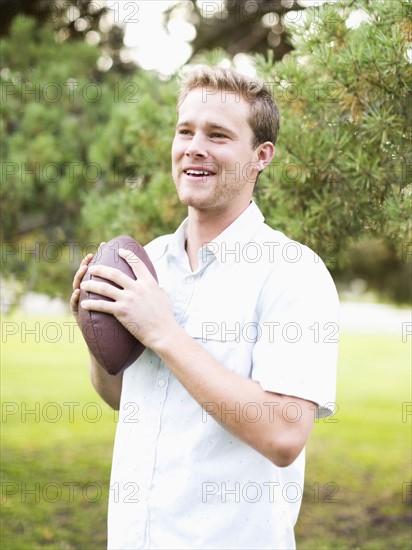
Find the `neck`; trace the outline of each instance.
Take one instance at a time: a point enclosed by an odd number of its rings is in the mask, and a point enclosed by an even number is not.
[[[186,249],[192,271],[195,271],[198,267],[198,259],[197,252],[206,244],[214,240],[219,235],[240,216],[245,209],[249,206],[250,201],[237,208],[227,209],[223,211],[200,210],[189,206],[188,211],[188,223]]]

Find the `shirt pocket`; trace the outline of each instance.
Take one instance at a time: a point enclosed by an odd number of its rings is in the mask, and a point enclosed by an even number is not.
[[[191,304],[187,312],[187,317],[183,327],[189,335],[194,339],[222,364],[230,370],[244,377],[250,377],[252,362],[252,352],[256,341],[255,336],[257,323],[253,321],[254,315],[254,307],[245,307],[245,303],[240,295],[228,292],[210,297],[205,296],[200,299],[195,299]]]

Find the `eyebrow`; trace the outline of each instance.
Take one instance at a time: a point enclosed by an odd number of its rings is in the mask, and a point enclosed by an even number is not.
[[[237,137],[237,134],[232,130],[226,126],[220,124],[216,122],[210,121],[211,122],[206,122],[205,126],[209,129],[214,130],[218,130],[228,134],[232,137]],[[182,127],[189,127],[193,124],[189,121],[182,121],[177,124],[176,127],[177,130]]]

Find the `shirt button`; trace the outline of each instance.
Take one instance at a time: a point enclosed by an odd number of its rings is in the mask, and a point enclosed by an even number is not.
[[[165,380],[161,379],[160,381],[159,379],[158,386],[160,387],[164,387],[166,383]]]
[[[187,280],[188,283],[193,283],[194,281],[194,277],[192,276],[188,276],[186,280]]]

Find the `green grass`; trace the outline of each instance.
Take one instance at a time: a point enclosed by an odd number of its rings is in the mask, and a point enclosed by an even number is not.
[[[106,521],[111,457],[116,421],[115,414],[97,396],[91,386],[87,369],[87,351],[78,331],[73,331],[72,319],[24,318],[3,318],[2,373],[1,466],[2,502],[0,547],[5,550],[46,548],[61,549],[104,549],[106,544]],[[344,334],[341,338],[337,403],[340,408],[333,419],[317,421],[308,445],[305,493],[296,533],[298,549],[411,549],[410,511],[411,497],[404,494],[411,480],[410,440],[412,415],[404,415],[412,408],[401,404],[410,402],[410,343],[402,343],[401,336],[367,336]]]
[[[411,433],[412,415],[404,415],[408,411],[412,412],[411,402],[411,343],[402,343],[401,337],[390,336],[350,335],[341,336],[337,402],[339,409],[333,423],[321,420],[316,424],[308,446],[305,491],[301,514],[296,531],[299,549],[335,549],[339,548],[362,549],[408,549],[412,546],[411,526],[411,480]]]
[[[106,518],[111,456],[116,422],[115,414],[95,393],[89,381],[87,351],[78,331],[73,331],[72,319],[24,318],[3,319],[2,380],[1,459],[2,504],[0,548],[9,550],[42,548],[65,549],[101,549],[106,547]],[[16,328],[17,334],[8,337],[5,331],[11,333]]]

